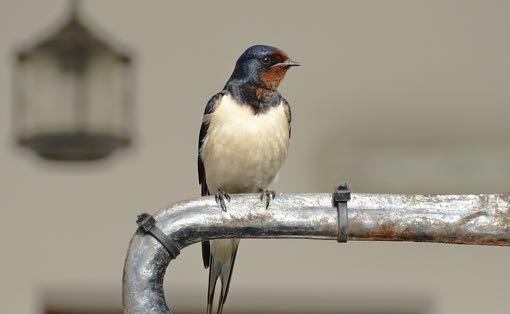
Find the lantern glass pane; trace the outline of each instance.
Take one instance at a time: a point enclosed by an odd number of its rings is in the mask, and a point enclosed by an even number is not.
[[[127,64],[112,56],[104,54],[91,58],[84,73],[62,70],[55,60],[44,55],[31,58],[30,60],[22,63],[19,68],[18,105],[18,117],[19,132],[24,136],[35,134],[69,131],[77,131],[109,134],[113,136],[123,136],[127,134],[129,129],[129,72]]]
[[[19,68],[18,104],[20,108],[19,109],[17,118],[20,136],[29,137],[34,135],[51,133],[74,130],[76,127],[76,110],[82,89],[80,78],[76,73],[62,71],[57,65],[54,59],[45,54],[41,54],[34,56],[22,63]]]
[[[129,107],[128,90],[129,76],[127,64],[112,56],[106,55],[99,55],[89,62],[87,70],[85,87],[88,106],[84,114],[87,128],[96,132],[121,137],[127,136],[129,132]]]

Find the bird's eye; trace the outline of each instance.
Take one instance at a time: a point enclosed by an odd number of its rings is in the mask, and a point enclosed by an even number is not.
[[[266,65],[270,64],[271,60],[272,59],[268,56],[265,57],[260,60],[262,64]]]

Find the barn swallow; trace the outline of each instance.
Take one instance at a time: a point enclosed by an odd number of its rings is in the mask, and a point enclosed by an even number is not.
[[[206,106],[199,135],[198,154],[198,173],[202,196],[214,194],[218,204],[223,210],[227,209],[226,202],[230,200],[229,193],[253,193],[260,192],[267,209],[275,193],[266,189],[275,177],[286,156],[291,132],[291,112],[289,104],[277,90],[288,69],[300,64],[291,60],[285,52],[274,47],[263,45],[256,45],[247,49],[238,59],[232,74],[223,89],[209,100]],[[212,314],[215,288],[218,277],[221,282],[221,291],[218,303],[217,313],[221,314],[228,292],[239,241],[235,239],[222,239],[203,242],[202,247],[203,260],[205,268],[209,268],[209,280],[207,304],[207,313]]]

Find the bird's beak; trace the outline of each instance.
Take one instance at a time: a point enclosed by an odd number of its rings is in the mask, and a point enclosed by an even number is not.
[[[300,66],[300,63],[297,62],[290,59],[288,59],[283,62],[277,63],[272,66],[271,67],[271,68],[278,67],[285,67]]]

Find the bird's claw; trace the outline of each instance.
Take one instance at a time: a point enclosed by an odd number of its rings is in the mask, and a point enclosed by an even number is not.
[[[263,202],[265,197],[265,201],[266,209],[268,209],[271,201],[272,200],[276,197],[275,191],[269,190],[265,190],[261,189],[260,192],[261,193],[260,198],[261,202],[262,200]]]
[[[231,199],[229,195],[229,194],[219,189],[215,195],[215,198],[216,202],[220,207],[222,210],[226,212],[227,210],[225,200],[226,199],[229,203]]]

